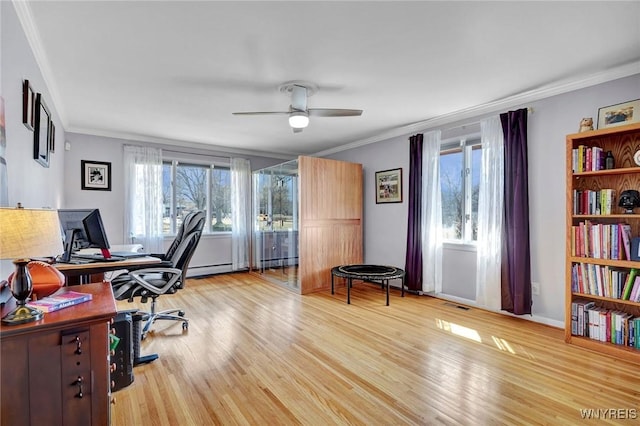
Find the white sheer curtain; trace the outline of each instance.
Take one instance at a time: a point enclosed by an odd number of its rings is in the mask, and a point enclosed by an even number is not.
[[[232,226],[232,270],[248,269],[249,255],[249,244],[251,209],[251,170],[249,160],[241,158],[231,158],[231,204]]]
[[[124,145],[124,175],[125,189],[124,242],[142,244],[145,252],[156,253],[163,253],[163,225],[162,202],[163,198],[162,183],[162,150],[158,148]]]
[[[502,236],[504,172],[504,141],[501,123],[499,115],[482,121],[481,126],[482,164],[479,191],[478,220],[477,263],[476,299],[478,305],[494,310],[499,310],[501,306],[501,258]]]
[[[439,164],[440,165],[441,130],[425,133],[423,137],[423,192],[422,196],[423,204],[422,208],[423,214],[423,234],[422,238],[423,244],[423,292],[433,292],[438,293],[442,291],[442,258],[443,248],[442,225],[442,211]]]

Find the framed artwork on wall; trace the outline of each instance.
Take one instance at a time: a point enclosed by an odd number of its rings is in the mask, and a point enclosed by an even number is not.
[[[23,123],[28,129],[33,131],[35,126],[35,95],[29,82],[29,80],[23,80]]]
[[[35,109],[34,132],[34,159],[44,167],[49,167],[49,141],[50,119],[51,121],[50,113],[40,93],[36,95]]]
[[[376,202],[377,204],[384,203],[402,203],[402,168],[387,170],[375,172]]]
[[[51,153],[55,153],[55,126],[53,122],[54,121],[50,121],[49,138],[49,150]]]
[[[600,129],[635,123],[640,122],[640,99],[609,106],[600,108],[598,109],[598,124],[597,128]]]
[[[111,163],[107,162],[92,161],[86,160],[81,160],[81,182],[82,190],[96,190],[111,191]]]

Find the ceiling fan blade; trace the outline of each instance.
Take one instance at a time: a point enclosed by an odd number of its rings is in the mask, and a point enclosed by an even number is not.
[[[362,115],[363,111],[356,109],[341,109],[319,108],[312,108],[308,109],[309,116],[326,117],[337,117],[358,116]]]
[[[293,85],[291,91],[291,109],[299,111],[306,111],[307,107],[307,91],[306,87],[298,85]]]
[[[236,115],[287,115],[291,113],[288,111],[272,111],[270,112],[234,112],[231,114]]]

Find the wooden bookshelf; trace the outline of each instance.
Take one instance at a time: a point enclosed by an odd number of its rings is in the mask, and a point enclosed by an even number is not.
[[[566,342],[616,357],[640,363],[640,349],[620,344],[605,342],[586,336],[572,335],[572,303],[577,300],[593,301],[596,307],[606,310],[629,314],[634,318],[640,317],[640,302],[625,300],[611,293],[611,286],[608,295],[595,293],[588,290],[584,292],[578,291],[573,284],[575,264],[587,268],[595,267],[625,273],[634,268],[640,270],[640,262],[623,259],[614,259],[611,252],[604,256],[600,252],[599,257],[593,253],[576,253],[575,227],[588,222],[603,225],[616,225],[623,223],[630,225],[632,237],[640,236],[640,207],[632,214],[624,214],[624,210],[618,206],[619,195],[625,190],[631,189],[640,190],[640,166],[635,165],[633,154],[640,149],[640,123],[621,126],[567,135],[566,140],[566,167],[567,171],[566,212],[567,227],[566,232],[566,263],[565,336]],[[602,189],[612,189],[614,193],[610,214],[578,214],[575,210],[576,191],[598,191]],[[615,159],[615,168],[607,170],[586,170],[574,171],[575,150],[581,146],[602,148],[604,153],[611,150]],[[621,240],[618,248],[623,249]],[[607,248],[612,249],[608,243]]]

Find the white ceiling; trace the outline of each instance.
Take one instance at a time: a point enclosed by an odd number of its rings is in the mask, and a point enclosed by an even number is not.
[[[293,155],[326,152],[387,136],[407,133],[411,128],[507,100],[524,99],[523,94],[546,93],[551,89],[640,72],[640,2],[396,2],[330,2],[111,1],[32,1],[15,5],[46,80],[66,131],[153,141],[174,140],[242,150]],[[362,117],[331,118],[313,117],[305,132],[293,134],[285,116],[232,116],[233,111],[286,111],[290,100],[277,90],[280,84],[293,80],[312,81],[320,90],[309,99],[309,108],[363,108]]]

